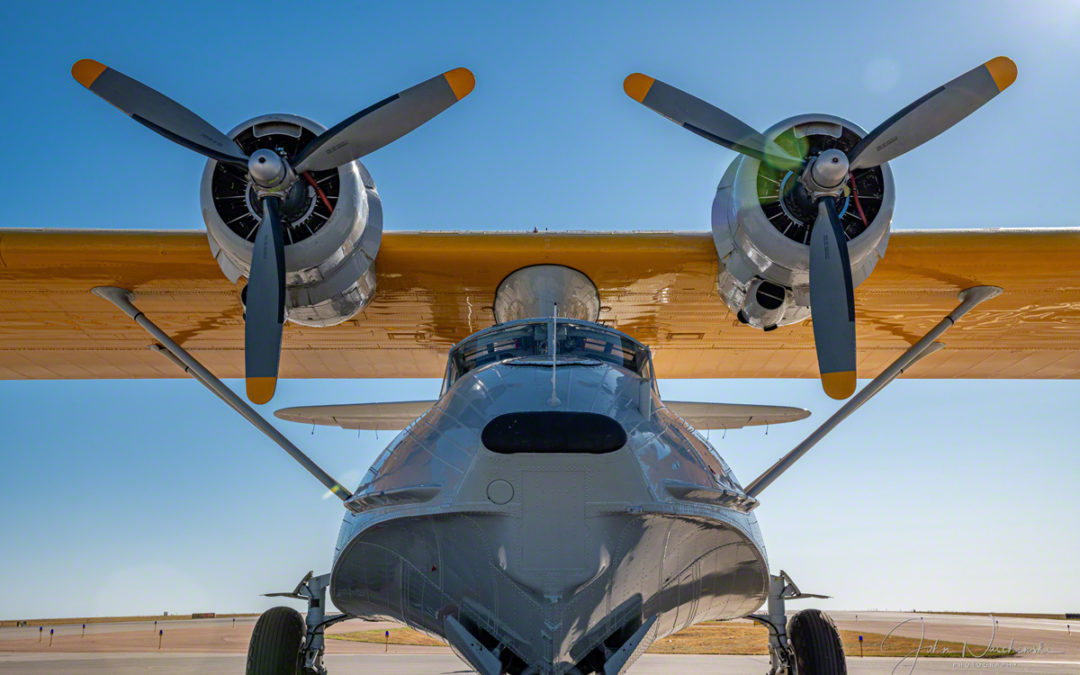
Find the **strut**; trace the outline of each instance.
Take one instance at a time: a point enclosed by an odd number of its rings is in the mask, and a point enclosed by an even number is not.
[[[993,286],[977,286],[963,290],[959,295],[960,303],[954,310],[839,409],[827,420],[796,447],[748,485],[745,490],[748,496],[755,497],[759,494],[804,455],[826,435],[914,363],[920,359],[942,348],[933,342],[955,324],[957,320],[976,306],[1000,294],[1003,289]]]
[[[346,502],[352,497],[352,493],[335,480],[223,383],[190,354],[176,343],[133,304],[131,291],[117,287],[105,286],[91,289],[94,294],[112,303],[130,317],[159,343],[150,347],[165,355],[227,404],[259,430],[277,444],[336,496]]]

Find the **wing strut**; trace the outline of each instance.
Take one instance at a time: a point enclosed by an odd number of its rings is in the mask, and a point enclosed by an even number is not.
[[[767,487],[804,455],[826,435],[915,362],[944,347],[934,341],[955,324],[957,320],[976,306],[1000,294],[1003,289],[993,286],[976,286],[964,290],[959,294],[960,304],[946,317],[840,408],[827,420],[803,441],[747,486],[745,491],[748,496],[755,498]]]
[[[116,287],[106,286],[92,288],[93,293],[115,305],[160,343],[160,347],[154,346],[155,350],[162,353],[220,398],[259,430],[275,442],[337,497],[346,502],[352,497],[352,493],[335,480],[230,389],[225,385],[190,354],[176,343],[133,304],[131,291]]]

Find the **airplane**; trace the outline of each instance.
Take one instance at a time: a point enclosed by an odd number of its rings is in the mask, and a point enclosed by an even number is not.
[[[307,612],[277,606],[259,617],[249,645],[247,673],[324,673],[325,627],[350,617],[391,619],[445,640],[468,665],[484,674],[621,673],[662,637],[702,621],[750,618],[769,631],[770,674],[846,673],[840,636],[826,613],[808,608],[786,618],[787,601],[825,596],[803,593],[785,571],[772,572],[754,510],[762,493],[827,434],[895,378],[1076,378],[1080,372],[1080,284],[1076,284],[1080,229],[890,232],[896,194],[888,162],[950,128],[1012,84],[1018,72],[1011,60],[998,56],[919,98],[871,131],[832,114],[799,115],[760,132],[716,107],[649,75],[634,73],[623,82],[627,96],[701,137],[738,153],[717,187],[711,232],[383,232],[381,197],[361,159],[445,111],[471,93],[476,79],[466,68],[452,69],[364,109],[330,129],[298,115],[270,114],[243,122],[226,134],[171,99],[98,61],[79,60],[71,70],[76,81],[149,129],[207,157],[200,193],[206,231],[0,229],[0,378],[18,379],[193,377],[275,442],[342,501],[345,511],[330,573],[306,575],[285,597],[307,601]],[[269,403],[279,377],[436,377],[444,381],[437,401],[298,406],[276,412],[284,420],[354,429],[401,429],[353,491],[329,475],[220,379],[244,376],[250,402]],[[765,472],[744,486],[699,430],[796,422],[810,412],[783,406],[667,401],[660,396],[659,378],[817,377],[843,407]],[[946,346],[937,340],[963,317]],[[855,394],[856,374],[873,379]]]

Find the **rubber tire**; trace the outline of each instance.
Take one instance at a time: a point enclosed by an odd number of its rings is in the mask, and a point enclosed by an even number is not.
[[[306,624],[300,613],[290,607],[275,607],[263,613],[258,620],[254,628],[249,645],[246,671],[246,675],[297,675],[302,672],[300,666],[302,644],[306,636]]]
[[[842,641],[834,623],[828,615],[818,609],[807,609],[796,613],[788,622],[788,638],[796,659],[796,675],[847,675],[846,662]]]

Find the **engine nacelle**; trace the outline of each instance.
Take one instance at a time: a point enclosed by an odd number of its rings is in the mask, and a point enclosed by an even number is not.
[[[766,330],[806,319],[810,315],[809,280],[809,235],[818,210],[799,183],[799,174],[741,155],[727,169],[718,187],[712,210],[712,233],[721,265],[718,282],[719,293],[742,322]],[[848,183],[844,196],[836,202],[842,225],[846,233],[854,286],[865,280],[885,253],[895,199],[891,171],[887,165],[853,171],[854,191]],[[867,132],[849,121],[829,115],[803,115],[783,120],[764,133],[793,156],[812,157],[827,149],[850,150]]]
[[[282,204],[281,212],[285,246],[286,280],[286,315],[289,321],[312,326],[330,326],[347,320],[363,309],[375,293],[375,261],[382,235],[382,212],[380,198],[370,174],[358,160],[335,169],[309,172],[310,178],[301,177]],[[209,160],[203,174],[200,197],[211,250],[223,272],[233,283],[249,275],[255,234],[263,213],[244,168]],[[229,134],[248,155],[260,148],[269,148],[293,156],[326,128],[301,116],[282,114],[256,117],[235,127]]]

